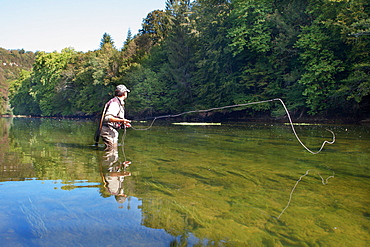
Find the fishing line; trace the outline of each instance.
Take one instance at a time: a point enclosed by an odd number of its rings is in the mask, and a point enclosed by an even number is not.
[[[211,108],[202,110],[195,110],[184,112],[177,114],[172,114],[154,117],[149,126],[145,128],[138,128],[131,126],[132,129],[137,130],[148,130],[153,127],[154,123],[157,119],[178,117],[183,115],[195,113],[203,113],[218,110],[233,108],[252,105],[266,103],[275,101],[279,101],[282,105],[288,118],[290,125],[294,135],[298,141],[306,150],[312,154],[317,154],[321,152],[326,144],[334,144],[336,139],[334,132],[328,129],[325,130],[329,131],[332,135],[332,141],[325,140],[322,144],[319,150],[315,152],[311,150],[302,142],[297,133],[294,127],[294,125],[289,112],[285,104],[282,99],[278,98],[274,99],[252,102],[226,106],[220,107]],[[294,192],[299,183],[304,177],[308,175],[310,171],[315,171],[313,170],[307,170],[305,174],[303,175],[297,180],[290,193],[289,199],[287,204],[277,218],[278,220],[281,217],[290,205],[292,198]],[[322,184],[327,185],[329,179],[334,177],[334,171],[333,175],[328,177],[325,180],[318,171],[317,173],[321,179]],[[124,143],[126,135],[126,127],[122,139],[122,151],[124,155],[126,160],[124,149]]]
[[[122,151],[124,158],[124,162],[125,162],[127,161],[124,149],[124,142],[126,137],[127,131],[125,126],[124,131],[124,132],[122,136],[122,143],[121,145]]]
[[[282,105],[288,117],[290,125],[295,136],[298,141],[306,150],[312,154],[317,154],[321,152],[325,145],[326,144],[333,144],[335,141],[335,136],[334,132],[328,129],[325,129],[330,132],[331,132],[332,136],[332,141],[329,141],[325,140],[322,144],[320,148],[317,152],[315,152],[309,149],[301,140],[296,132],[295,128],[288,110],[284,102],[279,98],[267,100],[252,102],[226,106],[220,107],[212,108],[201,110],[194,110],[181,113],[178,114],[158,116],[153,118],[152,122],[150,124],[147,128],[136,128],[132,126],[132,129],[137,130],[149,130],[157,119],[178,117],[186,114],[197,113],[203,113],[212,111],[225,109],[239,107],[252,105],[257,104],[266,103],[275,101],[279,101]]]
[[[280,218],[285,211],[290,205],[292,198],[294,192],[298,184],[302,179],[304,177],[308,175],[310,171],[315,171],[313,170],[307,170],[305,174],[303,175],[297,180],[290,193],[290,196],[287,204],[286,207],[285,207],[277,218],[277,219],[281,219]],[[334,178],[334,173],[333,171],[333,175],[330,176],[325,179],[323,178],[319,172],[316,173],[320,176],[323,185],[327,185],[330,178]]]

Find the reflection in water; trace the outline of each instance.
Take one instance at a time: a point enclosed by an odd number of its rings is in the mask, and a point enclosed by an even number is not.
[[[337,144],[328,147],[318,155],[310,155],[297,143],[288,127],[279,125],[239,124],[215,126],[185,126],[159,125],[149,131],[128,130],[127,145],[111,153],[94,149],[92,137],[96,124],[83,121],[40,119],[0,119],[0,142],[0,237],[3,246],[49,246],[59,242],[61,246],[91,246],[91,242],[98,246],[167,246],[171,245],[201,246],[367,246],[369,233],[369,193],[370,189],[368,169],[370,135],[368,128],[357,126],[332,126],[338,138]],[[324,126],[301,126],[296,129],[310,148],[318,147],[328,137]],[[291,204],[280,219],[275,219],[290,200]],[[334,170],[336,175],[329,183],[324,179],[333,175]],[[320,175],[328,185],[321,186]],[[289,200],[289,194],[293,192],[293,199]],[[299,177],[299,186],[294,185]],[[313,174],[319,170],[321,175]],[[26,180],[18,182],[8,180]]]
[[[102,160],[101,169],[101,173],[103,181],[104,187],[109,194],[113,195],[118,203],[124,203],[127,197],[127,196],[124,192],[123,182],[125,177],[132,176],[130,172],[126,171],[126,168],[132,163],[128,161],[119,162],[119,157],[117,148],[106,151]]]
[[[9,137],[10,135],[10,129],[13,124],[13,118],[0,118],[0,181],[17,181],[15,180],[22,181],[28,178],[31,178],[35,176],[35,172],[32,163],[29,158],[23,157],[18,151],[11,148],[12,143]]]
[[[281,219],[280,218],[288,207],[289,207],[292,200],[292,197],[295,190],[298,184],[302,179],[304,177],[308,175],[311,170],[307,170],[305,174],[299,177],[299,178],[293,187],[290,193],[288,202],[286,206],[282,211],[277,218],[277,219]],[[334,173],[333,171],[333,175],[329,176],[325,179],[323,178],[319,172],[317,172],[317,174],[321,179],[321,181],[323,185],[327,185],[330,178],[334,178]]]

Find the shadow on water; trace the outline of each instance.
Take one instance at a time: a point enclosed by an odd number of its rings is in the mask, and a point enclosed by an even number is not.
[[[268,124],[226,124],[219,126],[175,126],[168,124],[158,125],[147,131],[128,130],[125,138],[114,152],[104,152],[102,143],[96,148],[92,139],[96,124],[86,121],[39,119],[0,119],[0,181],[0,236],[3,246],[48,246],[53,245],[126,246],[338,246],[366,246],[369,242],[369,164],[369,128],[358,126],[331,126],[337,135],[337,142],[317,155],[310,154],[296,141],[288,126]],[[318,149],[323,141],[331,138],[323,126],[297,126],[297,132],[307,146]]]

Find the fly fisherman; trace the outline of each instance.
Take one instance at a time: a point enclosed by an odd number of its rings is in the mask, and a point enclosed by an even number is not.
[[[101,129],[100,134],[106,146],[105,150],[109,150],[116,149],[118,144],[118,139],[119,135],[118,130],[124,128],[131,127],[130,120],[125,119],[124,112],[124,101],[127,97],[130,90],[124,85],[118,85],[115,90],[115,97],[106,103],[103,113],[101,121]]]

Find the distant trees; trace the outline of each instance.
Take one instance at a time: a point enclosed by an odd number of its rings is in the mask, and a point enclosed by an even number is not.
[[[20,75],[20,73],[23,73],[22,70],[31,70],[35,57],[35,53],[31,52],[27,52],[23,49],[17,50],[6,50],[0,47],[0,114],[11,113],[8,103],[8,94],[10,81],[17,79]]]
[[[104,33],[98,50],[86,53],[78,53],[68,48],[60,53],[38,53],[31,73],[22,75],[12,83],[13,88],[20,88],[11,92],[11,104],[17,114],[27,114],[32,111],[15,105],[20,97],[30,97],[34,111],[44,115],[93,115],[98,113],[116,85],[124,82],[132,91],[127,101],[129,115],[144,116],[169,113],[277,98],[283,98],[291,111],[298,114],[347,115],[368,116],[369,93],[370,89],[369,74],[370,29],[369,6],[366,0],[336,1],[329,0],[315,1],[307,0],[303,1],[293,0],[272,1],[262,0],[249,1],[243,0],[167,0],[165,10],[153,10],[143,19],[141,31],[133,36],[130,30],[121,50],[117,50],[110,34]],[[253,111],[270,110],[273,115],[283,114],[280,107],[275,109],[273,104],[253,105]]]
[[[19,75],[17,79],[13,81],[9,89],[10,101],[10,105],[13,106],[13,113],[16,114],[30,115],[37,116],[41,115],[41,110],[39,105],[36,101],[34,97],[32,97],[30,93],[32,84],[31,71],[22,70]]]

